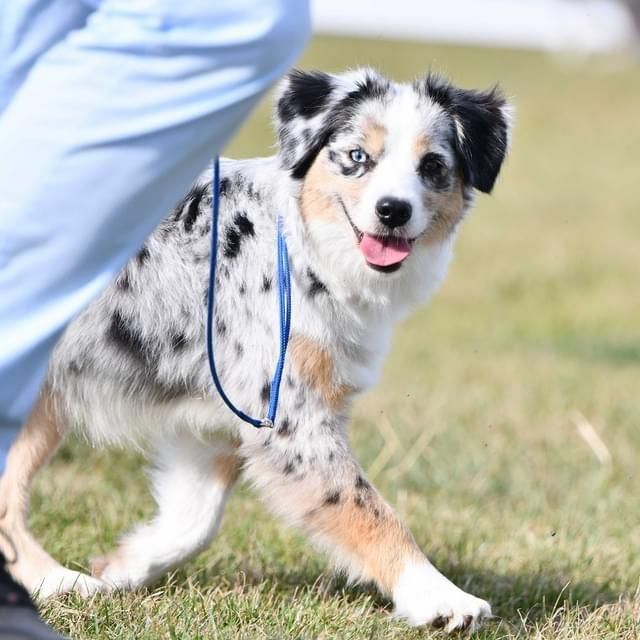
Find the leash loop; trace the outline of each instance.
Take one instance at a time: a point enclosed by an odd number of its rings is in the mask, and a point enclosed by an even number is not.
[[[207,302],[207,352],[210,371],[216,390],[229,409],[239,418],[257,428],[273,428],[276,418],[281,384],[289,339],[291,322],[291,292],[290,269],[287,247],[281,215],[277,220],[277,271],[279,304],[280,350],[273,378],[270,384],[270,396],[267,416],[260,419],[253,418],[239,409],[229,398],[222,387],[215,364],[213,337],[213,328],[215,293],[215,279],[217,259],[220,182],[219,158],[217,156],[213,162],[211,253]]]

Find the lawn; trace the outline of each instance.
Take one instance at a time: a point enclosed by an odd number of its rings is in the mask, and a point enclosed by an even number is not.
[[[640,68],[612,60],[561,60],[530,53],[322,38],[314,41],[300,65],[332,70],[369,63],[399,79],[410,79],[430,69],[444,71],[463,86],[488,86],[499,80],[518,108],[511,154],[493,196],[480,196],[477,208],[462,229],[452,270],[440,294],[399,329],[380,385],[357,403],[352,430],[353,445],[368,474],[405,519],[434,562],[464,588],[491,601],[496,615],[477,638],[640,639],[640,169]],[[442,637],[438,631],[411,630],[390,618],[390,604],[367,587],[350,587],[329,572],[323,559],[295,532],[285,529],[269,516],[247,487],[240,487],[231,499],[219,538],[206,553],[150,590],[83,601],[71,595],[46,604],[42,612],[53,625],[74,638],[197,639],[330,638],[369,639]],[[31,523],[47,548],[63,563],[86,570],[88,558],[111,548],[122,531],[153,512],[141,459],[132,453],[95,451],[80,442],[67,442],[37,483]],[[273,142],[268,104],[264,104],[230,147],[229,156],[267,154]]]

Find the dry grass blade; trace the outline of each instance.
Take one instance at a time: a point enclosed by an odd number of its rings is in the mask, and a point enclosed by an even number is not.
[[[574,410],[571,414],[571,418],[580,436],[589,447],[601,464],[610,464],[612,461],[612,456],[607,446],[590,421],[578,410]]]

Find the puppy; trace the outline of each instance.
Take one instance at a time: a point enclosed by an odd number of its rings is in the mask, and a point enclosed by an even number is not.
[[[458,226],[470,208],[476,191],[491,192],[508,146],[509,108],[500,91],[462,91],[434,74],[408,85],[392,82],[370,69],[339,74],[293,71],[282,84],[277,99],[278,154],[272,158],[222,162],[218,259],[214,335],[217,364],[226,393],[249,414],[264,417],[279,346],[277,329],[276,224],[282,218],[290,256],[293,305],[292,331],[275,428],[256,429],[236,419],[213,390],[205,349],[206,303],[210,252],[212,175],[206,171],[111,285],[68,329],[55,349],[41,397],[10,454],[0,490],[0,525],[11,537],[18,559],[11,569],[27,588],[44,597],[74,589],[84,594],[116,588],[133,589],[149,583],[206,548],[217,532],[228,493],[240,472],[250,479],[271,509],[289,523],[303,529],[352,580],[372,581],[393,600],[396,613],[413,625],[436,624],[449,630],[474,629],[491,612],[488,604],[456,587],[431,564],[401,521],[367,479],[348,446],[347,427],[354,396],[375,384],[396,322],[434,293],[446,275]],[[115,551],[92,562],[93,578],[60,566],[35,542],[26,525],[30,485],[34,475],[69,429],[77,431],[97,445],[144,445],[152,457],[151,485],[158,507],[154,519],[126,534]]]

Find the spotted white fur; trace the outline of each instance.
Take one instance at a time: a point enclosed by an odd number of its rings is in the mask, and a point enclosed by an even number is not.
[[[214,392],[207,364],[204,335],[210,235],[211,173],[205,172],[103,295],[71,324],[55,350],[41,404],[17,443],[1,488],[16,540],[28,540],[24,503],[32,476],[58,441],[57,432],[72,428],[97,445],[141,446],[153,452],[152,486],[159,510],[153,520],[124,537],[118,550],[93,562],[95,579],[65,573],[42,551],[27,544],[20,577],[32,590],[47,584],[46,595],[80,586],[84,594],[96,589],[133,588],[149,583],[206,547],[216,533],[235,474],[231,466],[240,466],[273,510],[291,524],[301,527],[353,579],[372,580],[395,601],[396,613],[412,624],[441,623],[449,629],[474,628],[491,613],[488,604],[456,588],[430,564],[399,520],[365,478],[349,447],[346,432],[353,397],[375,384],[396,323],[435,292],[446,275],[459,222],[470,207],[475,190],[491,190],[507,146],[506,103],[498,92],[466,92],[432,75],[411,85],[393,83],[367,68],[338,76],[295,72],[284,82],[277,96],[280,150],[274,158],[223,162],[220,233],[214,334],[217,366],[227,394],[246,412],[257,417],[266,413],[268,386],[278,354],[275,219],[283,217],[290,256],[293,288],[292,342],[284,375],[275,430],[257,430],[235,419]],[[363,233],[386,245],[389,235],[412,250],[393,272],[373,268],[359,245]],[[410,205],[411,218],[401,226],[387,229],[378,212],[379,202],[390,196]],[[353,166],[351,150],[371,145],[366,166]]]

